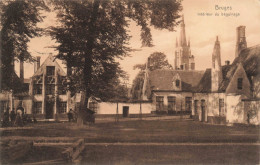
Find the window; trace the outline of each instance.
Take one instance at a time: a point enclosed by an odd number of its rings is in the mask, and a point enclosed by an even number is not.
[[[201,107],[204,107],[205,109],[206,103],[204,99],[203,98],[201,101]]]
[[[41,114],[42,112],[42,102],[34,102],[34,114]]]
[[[176,81],[175,84],[176,82],[176,87],[180,87],[180,80],[176,80]]]
[[[55,84],[55,77],[53,76],[46,76],[46,83],[49,84]]]
[[[46,93],[47,95],[51,95],[55,94],[55,85],[53,84],[47,84],[46,87]]]
[[[185,100],[185,110],[191,112],[192,98],[190,97],[186,97]]]
[[[47,66],[46,69],[46,75],[49,76],[54,76],[55,74],[55,66]]]
[[[59,109],[59,113],[66,113],[67,111],[67,102],[60,102]]]
[[[243,78],[238,78],[237,81],[237,89],[242,89],[243,83]]]
[[[224,108],[224,99],[219,99],[219,116],[224,116],[225,115]]]
[[[42,94],[42,84],[34,84],[34,90],[33,88],[34,94]]]
[[[89,105],[89,109],[90,109],[95,112],[97,112],[97,108],[98,106],[97,102],[90,102]]]
[[[40,76],[35,76],[33,79],[35,84],[42,84],[43,78],[42,80],[42,75]]]
[[[162,96],[156,96],[156,110],[160,110],[158,111],[163,110],[163,101],[164,97]]]
[[[176,110],[175,107],[176,101],[176,97],[172,96],[168,96],[167,99],[168,97],[168,110],[172,111],[170,110]]]
[[[194,111],[195,115],[198,115],[198,100],[195,100],[194,103]]]
[[[65,95],[66,93],[66,87],[65,87],[60,84],[58,88],[59,90],[58,91],[59,95]]]

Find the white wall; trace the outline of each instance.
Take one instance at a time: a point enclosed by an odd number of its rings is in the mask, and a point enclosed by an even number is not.
[[[248,118],[247,114],[249,114],[250,122],[250,124],[259,125],[260,123],[260,101],[258,100],[245,100],[244,102],[243,100],[244,106],[244,122],[247,123],[248,123]]]
[[[224,93],[209,93],[208,96],[208,114],[206,115],[211,116],[219,116],[219,99],[224,99],[224,104],[226,104],[225,95]],[[225,110],[225,105],[224,107],[224,112]]]
[[[98,109],[97,114],[116,114],[117,104],[117,103],[105,102],[100,102],[102,103],[98,103]],[[123,114],[123,106],[129,106],[129,114],[139,114],[140,112],[140,103],[118,103],[118,113],[121,114]],[[152,110],[152,103],[142,103],[142,114],[150,114]]]
[[[227,123],[244,123],[244,106],[242,101],[241,100],[242,96],[240,95],[227,95],[226,98],[226,102],[227,110],[226,119]]]
[[[164,98],[164,110],[168,110],[168,98],[166,97],[171,96],[175,96],[176,98],[176,105],[175,109],[178,111],[180,111],[182,108],[182,111],[185,111],[185,99],[186,97],[190,97],[193,98],[193,94],[190,92],[154,92],[152,100],[153,102],[153,106],[152,108],[154,112],[156,109],[156,96],[163,96]],[[193,109],[193,100],[192,102],[191,109]]]

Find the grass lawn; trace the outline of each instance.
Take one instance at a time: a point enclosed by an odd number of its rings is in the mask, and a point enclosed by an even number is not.
[[[178,146],[146,146],[148,145],[140,146],[109,146],[87,146],[84,156],[83,162],[87,164],[123,164],[121,165],[130,164],[259,164],[259,146],[199,146],[184,146],[186,145]]]
[[[105,146],[95,145],[87,145],[85,150],[82,155],[83,157],[82,164],[98,164],[102,165],[109,164],[120,164],[124,165],[131,164],[259,164],[259,146],[254,146],[232,145],[227,146],[223,145],[215,146],[193,146],[185,145],[167,146],[163,145],[153,146],[145,145],[131,146],[109,145]],[[34,147],[32,151],[24,158],[10,163],[13,164],[29,163],[38,162],[42,162],[42,164],[54,164],[66,164],[67,163],[61,160],[61,153],[67,147],[61,146],[42,146],[40,147]]]
[[[107,122],[97,122],[95,125],[78,128],[75,123],[43,123],[31,124],[21,128],[10,128],[0,129],[2,143],[6,140],[14,139],[19,140],[32,140],[38,142],[44,141],[49,142],[59,142],[74,141],[79,138],[84,138],[87,144],[86,149],[83,154],[83,163],[86,164],[259,164],[259,145],[251,145],[249,144],[259,142],[259,127],[245,126],[236,126],[212,125],[190,120],[181,120],[177,119],[171,120],[126,120],[121,119],[119,123],[112,122],[111,120]],[[24,163],[53,160],[61,158],[61,152],[65,150],[66,146],[34,146],[32,152],[26,158],[11,163]],[[181,145],[170,145],[161,143],[185,143]],[[189,145],[189,143],[203,143],[206,145]],[[236,145],[235,143],[243,143],[246,145]],[[118,145],[112,145],[117,142],[122,142]],[[224,143],[220,145],[215,145],[217,142]],[[150,143],[159,143],[159,145],[153,145]],[[225,143],[232,143],[234,144],[225,145]],[[99,145],[91,144],[92,143],[99,143]],[[205,143],[212,143],[213,145],[209,145]],[[100,143],[109,143],[104,145]],[[131,145],[133,143],[140,145]]]
[[[189,120],[185,120],[181,121],[176,119],[174,120],[152,120],[120,121],[119,123],[109,122],[96,123],[95,125],[78,128],[75,123],[40,123],[19,129],[6,129],[0,131],[2,140],[16,138],[31,140],[35,140],[40,138],[45,139],[67,139],[84,138],[86,142],[259,142],[259,127],[237,126],[211,125]]]

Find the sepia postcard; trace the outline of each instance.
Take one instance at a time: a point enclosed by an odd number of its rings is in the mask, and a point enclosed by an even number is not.
[[[0,164],[22,164],[26,165],[51,164],[98,164],[102,165],[149,164],[260,164],[260,158],[260,37],[260,0],[2,0],[0,4],[0,37],[0,66],[0,115],[1,119],[0,130]]]

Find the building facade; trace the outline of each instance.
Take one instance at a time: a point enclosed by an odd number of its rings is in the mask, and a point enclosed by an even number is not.
[[[57,118],[59,114],[66,114],[69,108],[68,106],[68,102],[66,90],[66,74],[60,66],[54,59],[55,58],[50,54],[40,67],[40,58],[37,58],[37,67],[35,72],[30,80],[29,94],[32,98],[33,103],[32,108],[32,114],[39,116],[43,116],[43,118],[48,119],[52,119]]]
[[[222,124],[231,123],[240,123],[259,124],[260,119],[259,106],[260,105],[258,92],[253,88],[259,87],[259,78],[260,45],[248,48],[246,47],[245,32],[245,26],[241,26],[237,28],[237,43],[244,42],[243,47],[239,48],[238,52],[240,52],[236,57],[232,64],[226,63],[222,67],[221,63],[221,55],[220,42],[216,39],[212,57],[212,68],[206,70],[194,93],[194,105],[193,112],[194,118],[204,122]]]
[[[66,74],[51,54],[50,54],[44,62],[40,66],[40,57],[36,57],[36,61],[34,64],[34,73],[32,77],[28,79],[24,79],[22,75],[20,75],[20,79],[25,87],[22,92],[9,92],[7,95],[5,91],[1,93],[1,106],[5,106],[2,110],[8,108],[16,110],[21,107],[25,110],[23,112],[34,117],[37,119],[58,120],[62,118],[67,118],[67,113],[70,108],[75,109],[76,106],[78,106],[80,98],[77,93],[72,99],[68,94],[66,88]],[[23,67],[20,67],[20,73],[24,74]]]
[[[229,61],[225,61],[225,65],[221,65],[221,44],[217,36],[216,39],[212,55],[212,66],[204,71],[188,70],[165,70],[156,70],[152,71],[146,70],[143,93],[148,100],[152,100],[152,111],[168,113],[177,113],[184,112],[187,114],[191,114],[194,119],[200,121],[218,124],[235,123],[243,123],[260,124],[260,93],[260,69],[259,65],[260,59],[260,45],[247,48],[245,33],[245,26],[241,26],[237,28],[237,43],[241,43],[236,52],[240,52],[239,53],[231,65]],[[182,38],[180,43],[185,45],[185,38]],[[185,37],[185,28],[181,34]],[[182,29],[184,26],[183,20],[181,27]]]

